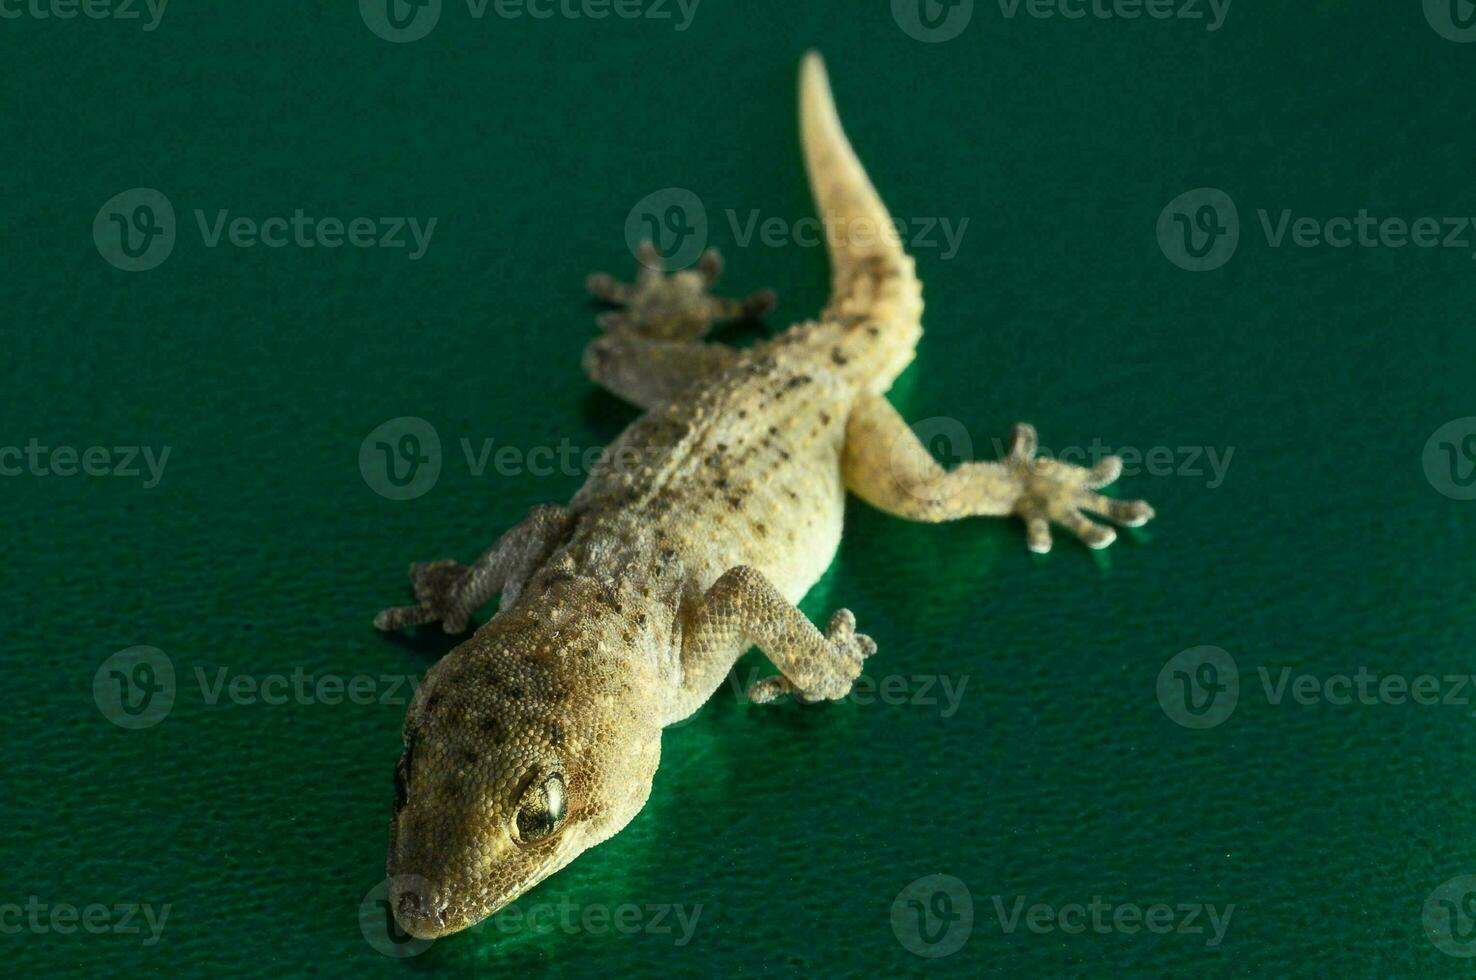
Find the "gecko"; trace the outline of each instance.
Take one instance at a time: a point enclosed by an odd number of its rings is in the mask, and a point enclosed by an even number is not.
[[[581,361],[589,379],[645,411],[601,455],[570,502],[537,506],[470,565],[444,559],[410,566],[415,604],[382,610],[373,623],[386,632],[435,622],[452,635],[467,631],[472,613],[499,595],[496,615],[430,668],[408,707],[398,763],[386,866],[392,915],[409,935],[431,940],[477,924],[627,825],[645,805],[658,768],[663,729],[696,713],[746,651],[757,646],[779,672],[752,685],[747,696],[758,705],[789,696],[807,703],[844,698],[877,647],[843,608],[820,630],[796,606],[829,566],[839,546],[847,491],[888,514],[924,523],[1013,514],[1023,520],[1029,549],[1048,552],[1055,523],[1096,549],[1114,542],[1112,523],[1137,527],[1154,516],[1148,503],[1098,494],[1121,475],[1121,459],[1109,456],[1088,468],[1041,456],[1033,427],[1017,424],[1003,459],[940,466],[885,395],[913,356],[922,332],[922,285],[883,204],[841,127],[823,60],[811,51],[800,65],[801,146],[813,195],[830,225],[831,298],[820,315],[744,349],[705,340],[715,323],[768,313],[776,298],[767,290],[740,300],[713,295],[722,260],[709,249],[693,267],[668,273],[653,245],[642,246],[634,283],[597,273],[586,286],[609,307]]]

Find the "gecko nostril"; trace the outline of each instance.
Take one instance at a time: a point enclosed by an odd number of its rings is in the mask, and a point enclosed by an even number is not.
[[[396,908],[399,919],[410,921],[429,921],[438,925],[442,924],[447,901],[443,898],[432,895],[427,896],[427,890],[421,887],[403,889],[397,897]]]

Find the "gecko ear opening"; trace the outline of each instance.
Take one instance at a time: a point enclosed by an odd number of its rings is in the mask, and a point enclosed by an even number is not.
[[[563,822],[567,808],[567,799],[564,781],[560,773],[554,772],[545,776],[531,780],[520,799],[513,826],[513,837],[519,844],[530,844],[544,840],[553,834]]]

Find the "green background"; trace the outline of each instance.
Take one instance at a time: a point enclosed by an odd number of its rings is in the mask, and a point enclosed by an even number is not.
[[[171,4],[156,31],[119,20],[0,19],[0,446],[171,446],[164,478],[4,476],[6,653],[0,903],[169,903],[163,936],[5,934],[11,970],[242,974],[687,975],[1461,975],[1469,966],[1428,941],[1421,909],[1440,883],[1476,871],[1475,721],[1468,705],[1271,703],[1256,668],[1314,674],[1470,674],[1476,661],[1476,504],[1437,493],[1421,461],[1436,428],[1475,413],[1472,248],[1272,248],[1256,216],[1476,216],[1470,128],[1476,50],[1432,31],[1416,0],[1234,4],[1219,32],[1200,22],[1011,17],[983,0],[959,37],[932,45],[904,33],[886,1],[703,2],[685,32],[670,21],[472,17],[454,1],[426,39],[393,45],[371,33],[353,3]],[[381,875],[402,705],[207,703],[195,675],[419,675],[448,641],[377,636],[372,613],[405,597],[408,561],[475,554],[534,503],[570,497],[579,475],[472,475],[458,444],[598,447],[635,415],[582,378],[578,355],[595,328],[580,283],[590,270],[630,271],[623,225],[636,201],[670,186],[698,194],[731,268],[726,290],[779,289],[772,329],[821,307],[827,287],[823,249],[736,242],[727,212],[793,221],[811,214],[794,128],[795,68],[807,46],[823,48],[850,133],[895,215],[969,222],[957,255],[918,245],[928,335],[892,397],[910,419],[954,418],[984,457],[1017,419],[1035,422],[1046,446],[1233,448],[1227,475],[1130,475],[1117,492],[1151,499],[1160,518],[1099,557],[1064,539],[1049,558],[1033,559],[1013,521],[911,526],[852,502],[840,558],[804,606],[816,618],[847,604],[882,649],[868,673],[965,684],[960,703],[748,707],[727,690],[668,738],[651,803],[628,829],[531,893],[522,905],[702,905],[693,935],[484,928],[400,961],[377,954],[358,927],[358,904]],[[264,217],[435,216],[431,247],[418,262],[403,249],[206,247],[193,211]],[[1005,932],[993,899],[1013,903],[1234,904],[1223,943],[1192,935]],[[1169,200],[1201,186],[1222,188],[1240,207],[1240,249],[1223,269],[1192,274],[1165,260],[1154,227]],[[126,274],[101,259],[91,226],[105,200],[140,185],[166,194],[180,218],[174,252],[153,271]],[[180,679],[173,712],[153,728],[128,732],[101,715],[90,686],[105,657],[139,643],[164,650]],[[371,429],[401,415],[429,420],[446,450],[439,483],[413,502],[377,496],[358,469],[359,446]],[[1221,726],[1193,731],[1172,721],[1154,693],[1160,669],[1181,649],[1218,645],[1240,665],[1240,702]],[[905,885],[931,873],[957,876],[973,896],[973,933],[952,956],[924,960],[893,935],[891,908]]]

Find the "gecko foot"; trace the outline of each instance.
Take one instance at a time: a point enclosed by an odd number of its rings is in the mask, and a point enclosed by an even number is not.
[[[587,289],[596,299],[623,309],[602,314],[598,322],[604,330],[628,332],[645,338],[672,341],[696,341],[701,339],[715,323],[725,320],[759,318],[774,308],[777,299],[771,290],[760,290],[741,300],[713,296],[708,290],[722,275],[723,261],[716,249],[707,249],[695,269],[666,274],[662,271],[660,254],[652,243],[646,242],[641,246],[639,257],[642,267],[635,284],[622,283],[605,273],[593,274],[587,281]]]
[[[832,653],[826,662],[813,665],[814,680],[803,687],[782,674],[768,677],[754,683],[748,690],[748,698],[755,703],[768,703],[792,692],[801,703],[811,703],[823,700],[838,700],[850,693],[854,681],[861,673],[865,659],[875,654],[878,646],[870,637],[856,632],[856,619],[849,609],[839,609],[832,615],[826,635]]]
[[[409,572],[418,605],[386,608],[376,615],[373,623],[377,629],[388,632],[432,622],[440,622],[445,632],[451,634],[463,632],[467,628],[470,611],[465,608],[463,586],[467,581],[469,569],[453,559],[433,562],[412,564]]]
[[[1038,442],[1035,428],[1022,423],[1014,428],[1012,448],[1005,463],[1019,481],[1021,490],[1013,511],[1026,521],[1028,547],[1036,553],[1047,553],[1052,547],[1050,523],[1065,526],[1092,549],[1107,548],[1116,538],[1116,530],[1089,519],[1085,514],[1090,513],[1127,527],[1141,526],[1154,516],[1153,508],[1143,500],[1117,500],[1094,492],[1112,483],[1122,474],[1122,459],[1109,455],[1089,469],[1053,459],[1037,457]]]

